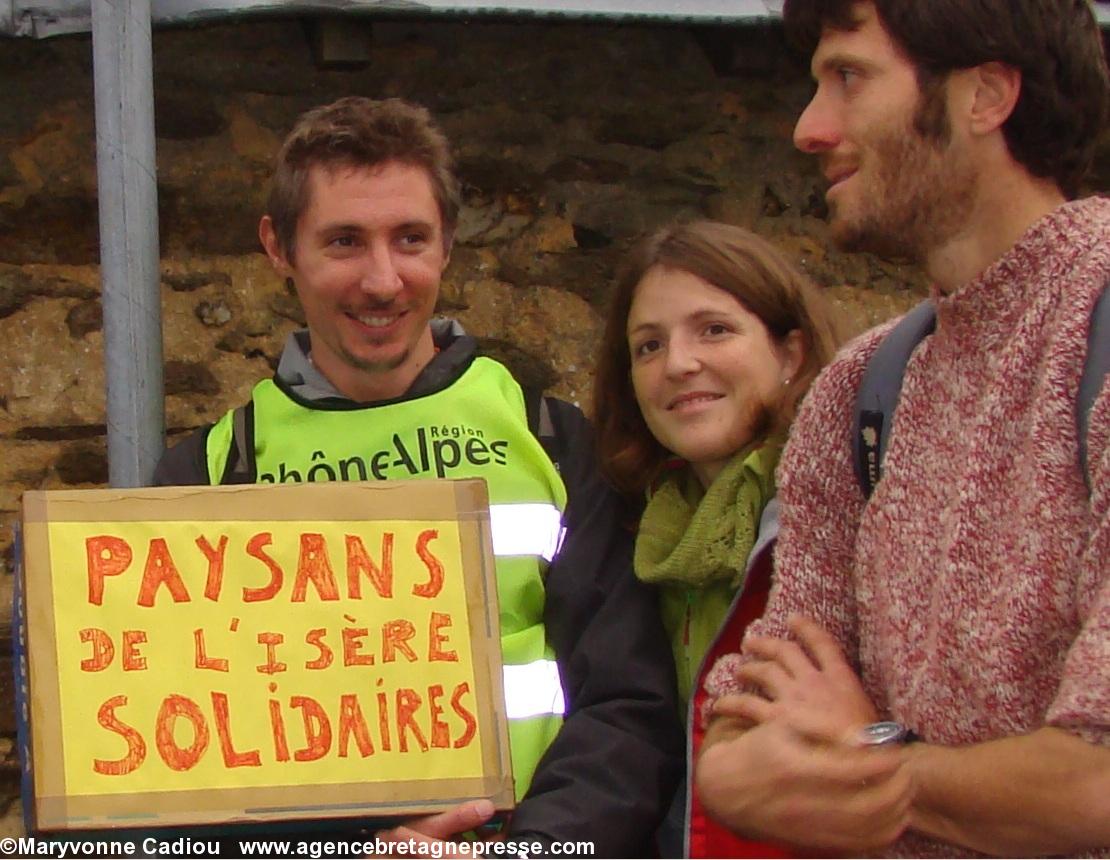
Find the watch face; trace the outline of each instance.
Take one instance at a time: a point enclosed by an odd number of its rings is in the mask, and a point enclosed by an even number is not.
[[[902,743],[907,735],[907,730],[897,722],[889,721],[883,721],[870,724],[860,729],[858,740],[862,746],[877,746]]]

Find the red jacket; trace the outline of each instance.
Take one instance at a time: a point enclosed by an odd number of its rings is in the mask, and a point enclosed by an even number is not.
[[[700,667],[690,706],[688,722],[688,763],[686,833],[686,852],[688,857],[758,857],[781,858],[792,856],[780,847],[742,838],[709,818],[705,813],[695,790],[693,773],[705,732],[705,726],[701,717],[707,696],[704,686],[705,676],[721,655],[738,651],[746,627],[764,612],[770,587],[774,541],[773,536],[761,546],[757,546],[744,587],[732,604],[729,615],[706,655]],[[769,531],[772,535],[777,533],[777,521],[772,521]],[[761,532],[769,529],[762,523]]]

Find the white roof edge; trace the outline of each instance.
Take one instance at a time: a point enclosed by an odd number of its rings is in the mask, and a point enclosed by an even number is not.
[[[585,20],[656,20],[662,23],[753,24],[781,19],[782,0],[513,0],[509,3],[489,0],[279,0],[151,0],[152,23],[162,26],[253,15],[329,13],[416,17],[424,15],[463,17],[567,18]],[[40,38],[91,31],[90,0],[0,0],[0,34]]]
[[[321,13],[421,16],[564,18],[591,20],[655,20],[661,23],[756,24],[780,19],[783,0],[515,0],[511,2],[443,0],[152,0],[153,24],[163,26],[254,15]],[[0,0],[0,34],[40,38],[91,31],[90,0]],[[1094,2],[1095,17],[1103,27],[1110,27],[1110,0]]]

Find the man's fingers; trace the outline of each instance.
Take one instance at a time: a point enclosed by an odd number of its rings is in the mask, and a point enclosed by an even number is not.
[[[388,831],[382,831],[377,834],[377,839],[389,846],[386,852],[381,856],[413,858],[440,858],[440,860],[449,860],[462,857],[472,857],[472,854],[446,850],[448,846],[441,840],[421,833],[403,825]]]
[[[815,622],[802,616],[794,615],[788,621],[788,627],[819,669],[824,670],[836,668],[851,671],[839,643],[835,638]]]
[[[789,708],[782,711],[777,715],[778,719],[796,733],[813,742],[838,745],[845,744],[854,749],[861,749],[855,744],[846,744],[846,738],[854,738],[860,726],[867,722],[853,723],[851,730],[846,731],[842,717],[838,712],[823,708]]]
[[[406,827],[424,836],[440,840],[449,839],[455,835],[472,829],[488,821],[495,814],[495,806],[487,799],[480,799],[461,804],[447,811],[408,822]]]
[[[377,834],[377,838],[388,845],[395,845],[402,842],[407,843],[411,841],[417,845],[426,845],[433,841],[437,841],[403,825],[387,831],[381,831]]]
[[[757,687],[771,700],[781,699],[785,689],[792,679],[779,662],[758,660],[743,664],[736,672],[736,677],[743,685]]]
[[[711,717],[725,717],[738,718],[757,725],[767,721],[775,716],[776,709],[773,703],[759,696],[752,694],[734,694],[717,699],[712,706]]]
[[[466,802],[441,813],[413,820],[390,830],[378,832],[378,838],[391,845],[406,843],[405,854],[412,856],[409,845],[421,846],[425,851],[417,851],[417,856],[434,856],[431,848],[433,843],[452,839],[456,835],[475,828],[489,820],[495,812],[493,804],[487,799]],[[435,856],[453,856],[437,852]]]
[[[785,639],[753,636],[744,641],[742,648],[744,654],[766,662],[776,662],[790,677],[799,678],[814,670],[815,664],[797,644]]]

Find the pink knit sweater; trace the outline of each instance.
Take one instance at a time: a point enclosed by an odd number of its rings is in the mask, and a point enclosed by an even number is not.
[[[840,640],[881,715],[902,721],[929,742],[954,746],[1025,733],[1048,724],[1066,728],[1097,744],[1110,745],[1110,385],[1105,386],[1091,414],[1088,442],[1092,492],[1089,497],[1078,463],[1075,404],[1092,306],[1110,276],[1110,200],[1092,198],[1064,205],[1033,226],[1019,243],[978,278],[946,298],[937,296],[938,331],[916,351],[908,366],[880,482],[866,505],[853,471],[851,445],[855,391],[882,332],[872,331],[851,344],[817,382],[800,413],[779,471],[782,526],[776,557],[776,579],[766,614],[749,632],[784,637],[786,618],[795,612],[815,619]],[[895,855],[951,855],[960,850],[910,835],[893,847]]]

